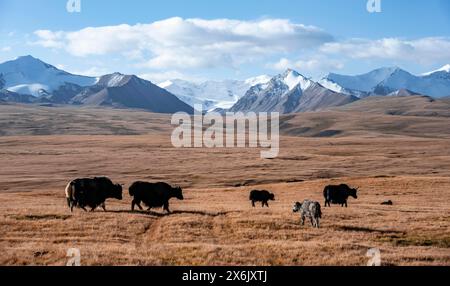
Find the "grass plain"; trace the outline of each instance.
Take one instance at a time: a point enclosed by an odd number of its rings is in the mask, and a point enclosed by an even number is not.
[[[413,97],[401,105],[395,97],[384,103],[374,99],[341,108],[319,112],[285,116],[281,122],[281,146],[279,158],[270,160],[260,159],[260,150],[244,148],[222,149],[176,149],[170,143],[170,116],[137,111],[8,105],[0,105],[0,265],[65,265],[67,248],[80,248],[82,265],[365,265],[369,258],[365,256],[369,248],[380,248],[382,265],[450,265],[450,128],[449,103],[445,101],[430,102],[427,98]],[[123,201],[107,201],[107,212],[85,213],[79,210],[70,213],[65,203],[64,187],[72,178],[105,175],[125,185]],[[361,188],[358,200],[350,199],[348,208],[323,208],[323,217],[320,229],[300,225],[298,215],[292,213],[292,203],[308,198],[323,202],[322,193],[324,185],[344,182]],[[127,188],[134,180],[165,181],[184,188],[185,201],[171,200],[172,214],[165,214],[160,210],[131,213]],[[276,194],[276,201],[270,203],[270,208],[252,208],[247,196],[251,189],[268,189]],[[393,200],[393,206],[380,205],[387,200]]]

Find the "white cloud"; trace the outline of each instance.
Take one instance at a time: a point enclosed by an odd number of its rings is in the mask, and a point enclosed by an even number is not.
[[[62,48],[65,44],[61,41],[65,33],[61,32],[54,32],[47,30],[38,30],[33,33],[40,39],[37,41],[33,43],[36,44],[46,48]]]
[[[276,70],[285,70],[289,68],[293,68],[293,62],[286,58],[281,58],[278,62],[266,65],[268,66],[266,67],[272,68]]]
[[[450,39],[442,37],[429,37],[412,40],[406,40],[395,38],[385,38],[377,40],[358,39],[354,39],[342,42],[325,43],[319,50],[327,54],[336,54],[348,57],[354,59],[385,59],[399,61],[408,61],[424,63],[432,63],[438,61],[450,61]]]
[[[450,39],[442,37],[430,37],[411,40],[406,40],[395,38],[385,38],[376,40],[362,39],[354,39],[338,42],[331,42],[325,43],[318,48],[312,57],[298,60],[293,60],[283,57],[277,62],[267,65],[271,68],[278,70],[284,70],[288,68],[296,69],[303,72],[318,73],[325,73],[343,69],[347,62],[358,60],[367,60],[380,61],[387,60],[393,62],[406,62],[425,65],[446,63],[450,61]]]
[[[294,61],[292,61],[286,58],[282,58],[277,62],[268,65],[268,67],[277,70],[281,71],[285,70],[289,68],[295,69],[302,72],[307,72],[316,74],[330,72],[328,71],[341,69],[345,66],[343,62],[317,55],[316,57]]]
[[[101,67],[93,66],[88,69],[84,70],[70,70],[69,72],[73,74],[88,76],[92,77],[96,77],[101,76],[107,74],[114,73],[109,70],[105,68]]]
[[[6,47],[2,47],[0,50],[0,51],[4,52],[8,52],[12,50],[13,49],[9,46],[5,46]]]
[[[200,19],[184,19],[176,17],[148,24],[124,25],[85,28],[78,31],[61,31],[39,30],[34,33],[38,39],[33,43],[48,48],[57,48],[64,49],[72,55],[80,57],[118,53],[131,59],[146,59],[140,62],[142,67],[153,68],[199,68],[224,66],[234,67],[277,53],[286,53],[311,48],[316,48],[322,44],[333,40],[332,36],[316,27],[297,24],[285,19],[266,19],[255,21],[245,21],[225,19],[208,20]]]
[[[323,73],[344,68],[344,64],[354,64],[359,61],[366,60],[384,64],[389,61],[394,65],[401,61],[429,66],[437,66],[450,62],[450,37],[431,37],[415,39],[386,38],[378,39],[351,39],[336,41],[333,36],[317,27],[298,24],[286,19],[263,19],[251,21],[224,19],[186,19],[176,17],[145,24],[90,27],[75,31],[61,31],[41,30],[35,31],[33,44],[48,48],[64,50],[75,57],[87,57],[88,61],[100,55],[102,59],[117,58],[155,82],[169,78],[189,78],[192,70],[208,68],[240,70],[244,65],[248,70],[266,66],[275,70],[283,70],[287,68],[293,68],[305,73]],[[106,70],[93,67],[82,74],[95,75],[104,74]],[[93,66],[106,66],[110,69],[120,69],[109,63],[101,62]],[[267,63],[277,58],[281,59],[274,63]]]
[[[164,72],[160,72],[150,73],[140,74],[138,75],[139,77],[150,81],[156,84],[163,82],[168,80],[179,79],[185,80],[193,82],[202,82],[208,79],[182,73],[178,71],[166,71]]]

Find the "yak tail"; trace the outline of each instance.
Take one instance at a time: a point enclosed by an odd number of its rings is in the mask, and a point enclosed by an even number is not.
[[[74,200],[74,193],[75,189],[74,186],[74,182],[72,181],[66,186],[65,193],[66,198],[69,208],[70,208],[72,203]]]
[[[71,208],[72,202],[73,201],[69,198],[66,198],[67,200],[68,207]]]
[[[317,204],[317,206],[318,210],[317,208],[319,218],[323,218],[322,217],[321,207],[320,204]]]

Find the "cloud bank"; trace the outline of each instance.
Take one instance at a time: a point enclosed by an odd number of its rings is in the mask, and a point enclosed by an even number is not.
[[[138,69],[142,70],[148,77],[155,76],[157,72],[168,75],[179,75],[203,69],[225,69],[238,70],[245,65],[253,65],[257,68],[264,68],[276,71],[288,68],[293,68],[312,73],[333,71],[345,68],[346,64],[364,61],[373,63],[377,61],[384,62],[432,65],[440,65],[450,62],[450,37],[430,37],[415,39],[389,38],[373,39],[350,39],[338,40],[332,35],[317,27],[295,23],[287,19],[263,19],[251,21],[224,19],[207,20],[198,18],[188,19],[175,17],[146,24],[105,26],[101,27],[89,27],[75,31],[35,30],[32,44],[51,49],[62,50],[75,57],[119,56]]]
[[[320,51],[326,54],[335,54],[355,59],[382,59],[406,61],[417,61],[425,63],[432,63],[438,61],[450,61],[450,38],[442,37],[429,37],[413,40],[405,40],[397,38],[385,38],[378,40],[354,39],[342,42],[326,43],[320,47]]]
[[[333,37],[329,34],[316,27],[293,23],[285,19],[265,19],[257,21],[245,21],[225,19],[210,20],[198,19],[184,19],[176,17],[147,24],[107,26],[103,27],[91,27],[76,31],[61,31],[39,30],[34,33],[38,39],[33,43],[47,48],[64,49],[73,56],[81,57],[119,53],[132,59],[141,59],[141,66],[158,69],[163,68],[180,68],[236,67],[241,64],[254,61],[278,53],[288,53],[313,48],[325,43],[333,41]]]

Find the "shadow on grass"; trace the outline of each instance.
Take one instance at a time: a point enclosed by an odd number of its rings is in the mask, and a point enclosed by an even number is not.
[[[10,216],[13,218],[17,220],[28,220],[32,221],[45,220],[66,220],[70,218],[72,216],[68,215],[64,215],[50,214],[46,214],[42,215],[18,215]]]
[[[394,233],[398,233],[402,234],[405,232],[394,230],[383,230],[365,227],[349,226],[338,226],[337,225],[336,230],[349,231],[357,232],[372,233],[379,233],[383,234]]]
[[[157,217],[164,217],[183,214],[188,214],[206,216],[214,217],[223,216],[228,214],[232,212],[219,212],[215,213],[202,211],[195,211],[179,210],[168,213],[164,213],[152,211],[151,210],[145,211],[141,211],[121,210],[112,210],[107,212],[111,213],[115,213],[136,214],[140,214]]]

